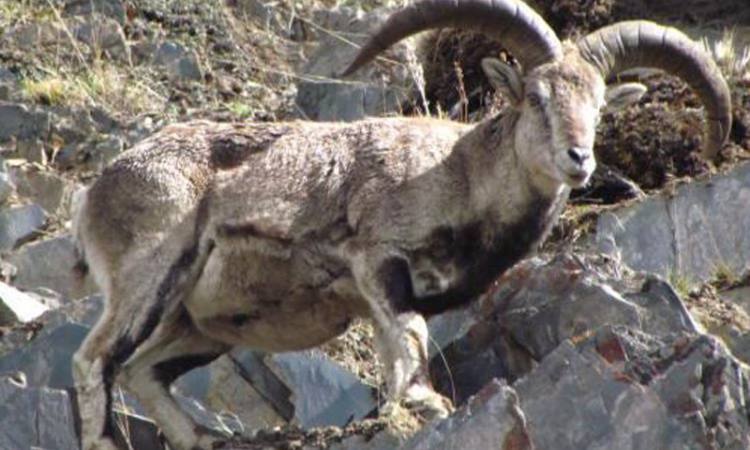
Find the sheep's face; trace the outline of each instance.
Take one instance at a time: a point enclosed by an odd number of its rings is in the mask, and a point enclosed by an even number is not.
[[[524,159],[531,174],[540,174],[573,187],[580,187],[588,181],[596,166],[593,149],[597,125],[604,102],[605,85],[601,77],[588,64],[571,66],[564,60],[543,66],[532,72],[525,80],[523,97],[520,103],[520,113],[517,125],[516,146],[520,158]]]
[[[510,98],[518,113],[514,146],[518,156],[530,174],[537,179],[550,181],[555,185],[564,184],[574,188],[585,185],[596,167],[593,149],[597,126],[603,109],[609,97],[605,83],[598,71],[582,59],[574,49],[568,49],[562,59],[538,66],[523,78],[513,69],[496,60],[484,60],[483,66],[494,85]],[[618,88],[617,94],[625,94],[631,91]],[[638,90],[637,100],[644,91]],[[620,103],[622,98],[612,103]]]

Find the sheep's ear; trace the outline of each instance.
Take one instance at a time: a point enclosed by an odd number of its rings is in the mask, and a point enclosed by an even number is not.
[[[482,69],[489,80],[494,89],[500,92],[514,104],[520,104],[523,99],[523,85],[520,73],[512,67],[496,58],[484,58],[481,62]]]
[[[620,110],[640,100],[647,90],[647,87],[640,83],[628,82],[607,86],[605,95],[606,107],[606,111],[611,112]]]

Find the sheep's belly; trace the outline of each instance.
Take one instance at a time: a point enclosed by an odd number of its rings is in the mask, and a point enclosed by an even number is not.
[[[186,306],[197,327],[207,336],[234,346],[243,346],[269,351],[289,351],[314,347],[344,332],[352,319],[365,313],[363,302],[358,296],[352,279],[347,270],[322,260],[312,253],[297,249],[286,254],[259,254],[241,246],[219,245],[211,255],[191,297],[186,300]]]

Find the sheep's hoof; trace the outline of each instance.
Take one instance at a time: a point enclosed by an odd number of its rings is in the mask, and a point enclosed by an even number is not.
[[[452,402],[445,397],[437,393],[433,393],[433,395],[423,397],[416,399],[410,399],[405,401],[405,406],[413,413],[427,422],[439,419],[444,419],[454,412],[454,408]]]

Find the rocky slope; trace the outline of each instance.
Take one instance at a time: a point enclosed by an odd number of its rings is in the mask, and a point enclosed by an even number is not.
[[[471,307],[431,319],[431,374],[436,388],[455,401],[459,411],[447,419],[427,424],[405,411],[377,419],[381,384],[369,323],[357,323],[347,334],[320,349],[276,355],[237,350],[177,381],[177,399],[199,422],[228,436],[227,449],[617,449],[750,449],[750,245],[750,17],[733,3],[696,2],[701,16],[675,14],[674,1],[642,2],[541,0],[532,3],[563,36],[573,35],[647,11],[649,17],[678,24],[714,53],[732,86],[735,124],[719,165],[714,168],[693,156],[700,144],[701,112],[682,82],[657,74],[641,74],[651,89],[638,105],[602,121],[596,150],[602,165],[591,188],[580,191],[544,250],[507,273]],[[479,57],[504,53],[502,45],[473,34],[445,30],[400,43],[384,59],[346,80],[336,78],[368,31],[381,22],[397,1],[302,0],[298,2],[165,0],[0,0],[0,413],[0,449],[77,449],[76,412],[69,360],[101,312],[103,300],[92,283],[76,271],[73,245],[68,233],[70,197],[122,151],[171,122],[200,117],[223,121],[351,120],[370,115],[439,113],[458,120],[477,121],[501,105],[477,70]],[[117,399],[120,440],[135,450],[165,449],[157,429],[125,391]]]

